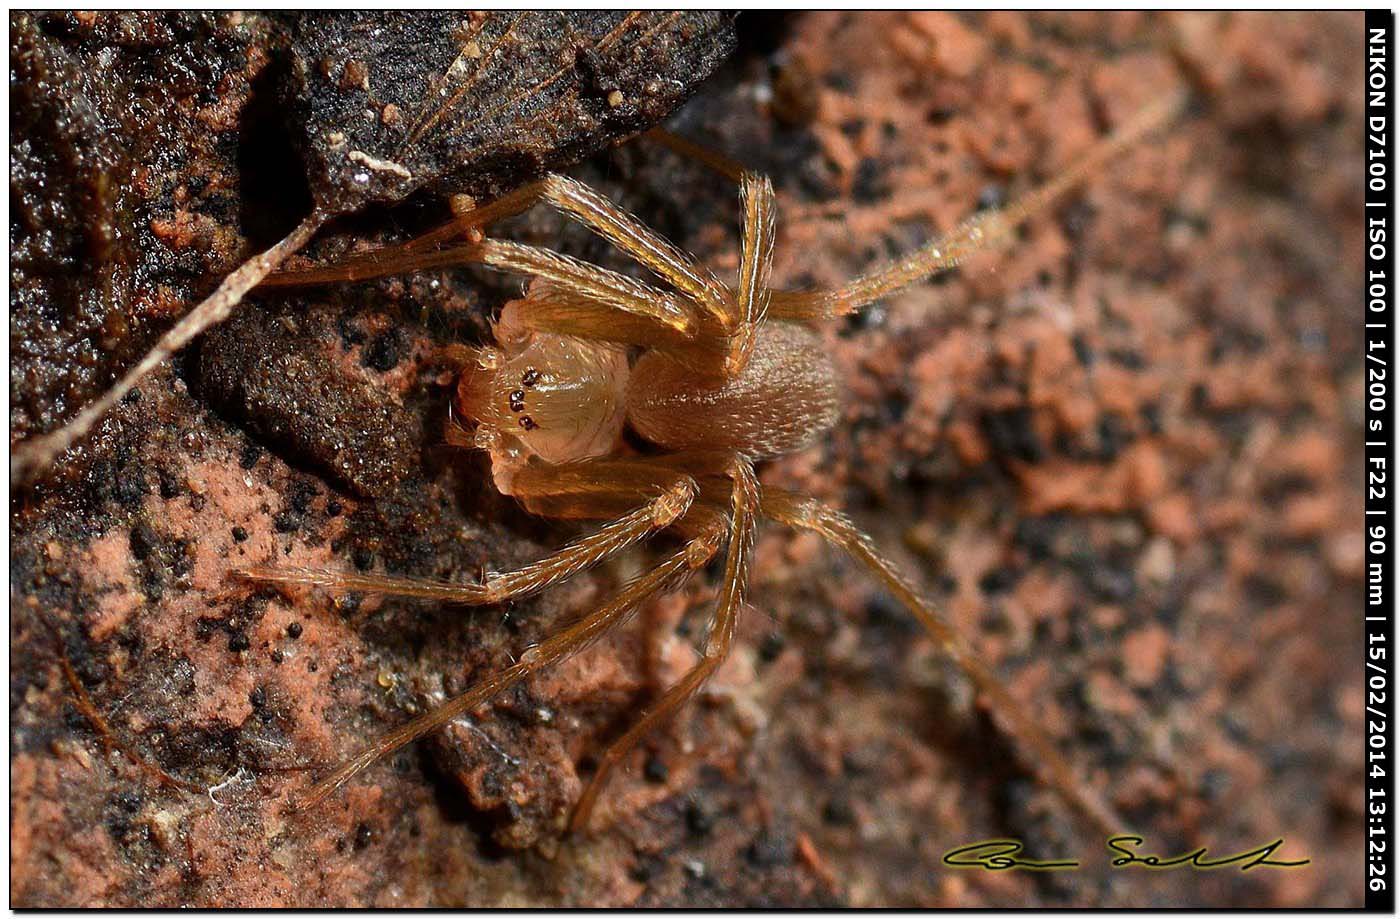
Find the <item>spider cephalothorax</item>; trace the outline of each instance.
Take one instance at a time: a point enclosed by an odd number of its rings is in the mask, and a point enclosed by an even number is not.
[[[670,450],[722,449],[758,459],[801,450],[836,423],[840,400],[839,380],[819,339],[808,329],[788,322],[766,322],[756,332],[751,354],[742,369],[733,376],[698,374],[692,367],[661,350],[646,351],[630,366],[626,352],[617,346],[539,331],[511,331],[505,319],[495,327],[499,347],[479,350],[464,370],[457,386],[455,408],[462,417],[476,424],[475,444],[491,454],[496,485],[503,493],[512,494],[512,473],[533,456],[550,463],[578,462],[617,451],[625,423],[647,443]],[[506,316],[527,300],[507,305]]]
[[[573,827],[583,827],[611,770],[656,724],[686,701],[725,658],[734,639],[758,525],[763,519],[814,532],[850,553],[920,620],[1037,759],[1044,779],[1099,826],[1115,832],[1118,825],[1097,795],[1083,785],[1029,716],[944,619],[844,515],[806,496],[758,484],[754,463],[808,446],[838,421],[840,383],[819,339],[804,324],[841,316],[966,258],[972,252],[1006,238],[1016,227],[1172,115],[1181,102],[1173,98],[1143,111],[1066,173],[1004,210],[982,213],[909,256],[834,290],[787,292],[770,289],[776,210],[769,180],[747,173],[739,176],[744,213],[739,272],[733,287],[585,185],[553,175],[486,206],[463,211],[433,242],[463,234],[468,243],[435,251],[415,242],[334,267],[284,275],[282,283],[344,280],[428,266],[474,262],[533,276],[526,296],[507,305],[494,328],[495,345],[456,352],[463,368],[454,409],[476,433],[449,439],[490,451],[496,486],[542,516],[611,521],[544,560],[473,585],[276,567],[245,573],[258,581],[307,584],[468,604],[494,603],[548,587],[666,528],[686,539],[681,549],[623,587],[616,597],[548,638],[467,692],[381,738],[313,787],[309,800],[320,800],[378,758],[479,705],[512,684],[570,655],[622,621],[643,602],[724,553],[725,570],[700,663],[659,699],[643,719],[607,750],[574,813]],[[583,223],[650,270],[664,286],[655,286],[554,252],[481,236],[481,226],[541,199]],[[626,448],[623,429],[631,429],[646,449]]]

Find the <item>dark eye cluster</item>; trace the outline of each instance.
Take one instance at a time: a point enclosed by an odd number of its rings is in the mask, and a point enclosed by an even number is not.
[[[521,377],[521,388],[515,390],[510,393],[508,399],[510,409],[518,414],[524,410],[525,389],[533,387],[540,380],[540,372],[534,367],[527,369]],[[529,415],[523,415],[519,420],[520,426],[527,431],[534,430],[539,426]]]

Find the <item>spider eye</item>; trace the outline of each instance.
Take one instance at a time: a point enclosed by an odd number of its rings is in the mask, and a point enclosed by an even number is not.
[[[623,395],[628,377],[628,364],[624,351],[610,345],[544,333],[533,333],[515,354],[486,369],[474,368],[464,374],[458,388],[458,409],[467,417],[523,444],[531,452],[552,463],[568,462],[605,454],[615,446],[624,420]]]

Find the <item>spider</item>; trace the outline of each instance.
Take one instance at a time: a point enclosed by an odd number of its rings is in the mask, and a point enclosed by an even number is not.
[[[380,737],[312,786],[299,806],[319,803],[372,763],[474,709],[515,684],[579,651],[622,623],[646,600],[673,587],[723,553],[722,583],[699,661],[603,754],[571,817],[570,830],[584,830],[611,773],[649,732],[691,698],[729,655],[743,608],[758,527],[764,520],[815,533],[851,555],[916,617],[1039,762],[1041,778],[1096,827],[1115,833],[1122,827],[1106,803],[1080,781],[1035,722],[936,609],[846,515],[812,498],[758,483],[756,464],[809,446],[839,421],[840,388],[834,368],[809,324],[845,316],[1006,239],[1014,230],[1176,114],[1183,100],[1177,95],[1147,106],[1058,177],[1002,210],[982,212],[915,252],[833,290],[783,291],[770,288],[775,231],[775,194],[770,180],[708,156],[706,163],[739,179],[743,213],[740,268],[733,287],[588,186],[554,174],[483,206],[459,200],[450,223],[397,248],[381,249],[333,266],[281,272],[271,283],[300,284],[345,281],[433,266],[479,263],[532,278],[524,297],[506,304],[493,328],[494,345],[456,348],[460,368],[447,440],[488,452],[495,487],[544,517],[608,521],[598,529],[537,562],[469,584],[324,570],[266,567],[239,572],[255,582],[363,592],[468,605],[496,604],[548,588],[667,529],[680,536],[681,546],[652,569],[628,581],[614,597],[544,640],[463,693]],[[543,201],[590,228],[665,283],[657,287],[556,252],[483,236],[484,226]],[[648,445],[643,451],[624,448],[624,427]]]

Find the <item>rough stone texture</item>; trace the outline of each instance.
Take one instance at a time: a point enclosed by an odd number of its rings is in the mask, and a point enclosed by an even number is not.
[[[542,172],[550,163],[594,153],[610,139],[652,126],[671,111],[733,51],[732,14],[713,12],[569,12],[349,11],[291,18],[289,105],[318,201],[344,212],[371,200],[394,201],[427,184],[475,195],[496,194]]]
[[[1100,843],[1029,777],[1018,749],[909,619],[854,568],[807,537],[765,534],[738,652],[685,714],[643,748],[610,788],[590,837],[562,840],[559,827],[601,747],[688,664],[715,583],[706,577],[648,608],[630,628],[368,772],[315,813],[285,813],[309,776],[287,767],[330,764],[440,693],[457,691],[603,596],[653,555],[643,551],[534,601],[478,611],[249,589],[228,577],[233,566],[271,561],[467,578],[537,557],[577,530],[530,517],[492,491],[481,460],[438,443],[448,385],[436,347],[485,339],[484,318],[520,285],[484,272],[437,272],[291,295],[267,294],[248,308],[279,349],[304,334],[304,360],[335,387],[375,393],[421,435],[417,461],[393,461],[393,485],[368,501],[329,474],[313,445],[321,419],[285,411],[289,432],[272,436],[254,418],[296,396],[301,378],[236,412],[195,385],[225,356],[216,339],[147,381],[58,480],[12,504],[12,902],[17,905],[405,904],[1358,906],[1361,888],[1360,445],[1361,376],[1353,295],[1360,283],[1360,15],[842,14],[740,18],[740,55],[671,124],[775,177],[782,211],[776,274],[783,285],[836,282],[1044,179],[1139,106],[1188,79],[1202,97],[1194,115],[1117,163],[1018,241],[825,332],[850,393],[842,423],[827,441],[762,473],[846,506],[944,607],[1075,763],[1158,852],[1232,852],[1286,837],[1280,856],[1314,860],[1304,869],[1147,873],[1109,868]],[[576,170],[723,272],[735,267],[736,190],[700,167],[639,140]],[[1025,839],[1033,857],[1078,856],[1080,872],[955,872],[939,862],[952,846],[999,835]],[[413,202],[345,222],[314,256],[406,235],[431,224],[432,207]],[[510,236],[608,262],[600,243],[542,211],[511,223]],[[120,748],[110,752],[63,675],[64,657]],[[133,258],[167,258],[179,235],[132,242]],[[22,386],[34,418],[64,411]],[[190,239],[187,252],[211,269],[213,245]]]
[[[249,187],[277,189],[280,167],[297,168],[294,157],[280,162],[266,154],[256,112],[247,106],[254,82],[267,64],[268,28],[235,16],[104,13],[35,16],[16,12],[11,18],[11,187],[10,422],[16,439],[53,429],[102,392],[117,373],[137,360],[166,326],[242,257],[241,210],[259,213],[263,202]],[[261,154],[256,177],[243,176],[239,163]],[[286,206],[310,208],[302,182]]]
[[[294,298],[272,323],[267,314],[248,309],[209,333],[199,348],[199,391],[209,403],[247,428],[260,441],[277,444],[290,460],[303,462],[339,486],[359,496],[382,497],[414,475],[424,442],[420,417],[404,410],[401,400],[385,398],[383,387],[376,385],[378,374],[394,371],[410,346],[399,328],[389,327],[372,338],[344,317],[333,316],[327,309]],[[336,360],[347,341],[361,345],[358,367]]]

